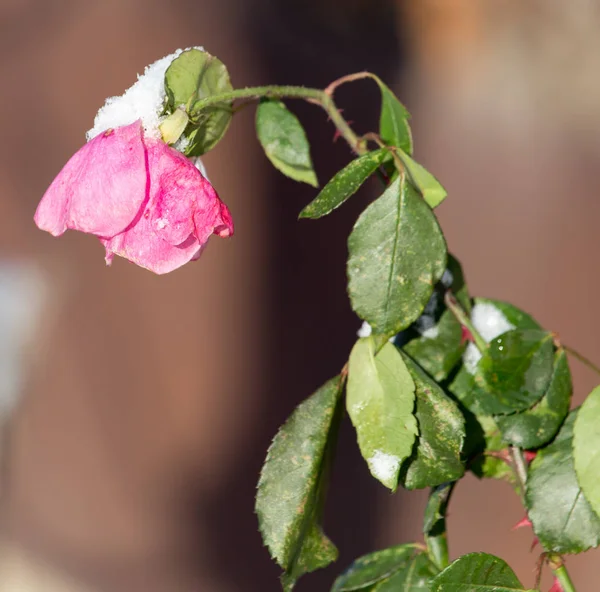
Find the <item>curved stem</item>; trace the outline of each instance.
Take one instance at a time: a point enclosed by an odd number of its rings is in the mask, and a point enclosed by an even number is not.
[[[449,555],[446,524],[446,513],[449,502],[455,483],[448,483],[432,488],[425,511],[423,531],[425,539],[428,555],[432,562],[441,570],[445,569],[449,564]]]
[[[199,111],[209,107],[242,99],[258,100],[262,98],[270,98],[275,99],[288,98],[303,99],[321,106],[326,112],[340,134],[356,154],[364,154],[367,149],[342,116],[331,96],[322,90],[312,88],[296,86],[260,86],[233,90],[229,92],[211,96],[201,99],[194,104],[194,110]]]
[[[600,375],[600,367],[595,364],[590,360],[572,348],[563,344],[562,346],[564,349],[566,351],[582,363],[593,371]]]
[[[476,345],[480,352],[484,352],[487,348],[487,343],[479,333],[474,326],[466,311],[463,308],[453,294],[449,291],[446,291],[445,300],[446,305],[461,325],[469,331]]]

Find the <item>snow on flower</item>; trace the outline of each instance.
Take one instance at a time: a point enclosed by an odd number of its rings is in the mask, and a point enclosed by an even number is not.
[[[88,142],[67,163],[43,196],[34,217],[37,227],[59,237],[68,229],[96,235],[106,248],[106,261],[109,265],[116,254],[158,274],[167,273],[198,257],[212,233],[225,238],[233,234],[233,223],[229,211],[205,176],[205,171],[199,159],[192,161],[162,141],[158,127],[164,101],[164,74],[171,61],[179,55],[179,51],[148,66],[144,75],[123,96],[110,98],[97,115],[94,126],[88,133]]]

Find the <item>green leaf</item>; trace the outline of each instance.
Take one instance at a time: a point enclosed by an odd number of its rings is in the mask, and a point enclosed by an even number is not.
[[[481,443],[473,453],[479,453],[470,464],[470,469],[478,478],[492,478],[506,481],[516,486],[515,476],[509,464],[502,459],[488,454],[484,456],[483,452],[498,452],[506,450],[507,446],[503,439],[499,429],[494,418],[485,416],[480,416],[476,417],[472,415],[467,415],[466,426],[467,424],[467,440],[478,437],[482,439]]]
[[[464,474],[465,470],[461,457],[461,450],[465,435],[465,426],[464,417],[456,405],[430,377],[405,354],[404,359],[416,387],[416,415],[419,432],[413,453],[402,465],[400,480],[406,489],[413,489],[431,487],[460,478]]]
[[[349,256],[347,268],[349,281],[348,288],[352,306],[360,318],[369,322],[374,332],[391,335],[407,327],[419,317],[432,294],[434,284],[439,281],[446,267],[447,253],[443,235],[433,212],[410,185],[398,178],[386,191],[361,214],[348,240]]]
[[[474,376],[462,365],[448,388],[458,399],[467,410],[476,415],[488,415],[493,412],[483,402],[490,399],[489,395],[475,383]],[[529,315],[511,304],[497,300],[478,297],[474,300],[475,304],[488,304],[493,306],[501,312],[506,318],[509,323],[518,329],[523,330],[542,330],[541,326]],[[495,408],[495,402],[492,398],[491,406]]]
[[[170,113],[184,104],[191,121],[184,135],[189,141],[184,153],[189,156],[199,156],[211,149],[223,137],[230,122],[232,114],[231,103],[227,102],[201,109],[198,102],[208,97],[229,92],[232,88],[227,69],[220,60],[208,53],[197,49],[191,49],[183,52],[172,62],[165,74],[165,87]]]
[[[554,347],[551,333],[535,330],[512,330],[491,341],[478,364],[474,379],[475,383],[479,390],[477,394],[479,407],[485,414],[496,415],[512,413],[529,408],[542,398],[548,388],[553,374]]]
[[[526,506],[535,533],[545,550],[558,553],[579,553],[600,544],[600,520],[593,511],[580,488],[575,471],[572,451],[573,429],[578,411],[571,411],[553,443],[539,451],[529,468],[526,492]]]
[[[365,154],[352,161],[332,178],[313,201],[302,210],[299,217],[317,219],[326,215],[341,205],[358,190],[361,186],[390,155],[389,151],[385,149],[379,149]]]
[[[337,558],[337,549],[324,534],[319,523],[323,505],[329,459],[334,443],[341,407],[342,380],[337,377],[328,382],[310,397],[301,403],[275,436],[262,469],[257,491],[256,510],[263,539],[273,558],[285,571],[282,580],[285,590],[291,590],[296,580],[303,574],[327,565]]]
[[[416,419],[413,415],[415,396],[415,385],[399,351],[390,343],[386,343],[376,355],[373,336],[358,340],[350,354],[346,402],[348,413],[357,432],[359,446],[363,457],[367,462],[372,475],[392,491],[396,491],[401,462],[410,455],[415,438],[418,432]]]
[[[377,76],[373,76],[380,89],[382,100],[380,119],[380,137],[386,144],[396,146],[411,156],[413,149],[412,135],[408,121],[410,115],[404,106],[397,98],[393,92]]]
[[[483,553],[471,553],[460,557],[433,579],[430,592],[534,592],[525,590],[513,571],[506,562],[495,556]]]
[[[365,592],[373,590],[377,584],[390,578],[394,573],[410,564],[411,560],[415,553],[415,547],[411,543],[388,548],[365,555],[359,558],[336,579],[330,592],[343,592],[360,591]]]
[[[428,312],[430,304],[426,308],[426,313],[429,317],[433,316],[433,321],[441,314],[437,323],[430,327],[431,323],[428,318],[427,323],[422,323],[423,316],[419,318],[413,326],[417,331],[424,332],[418,326],[428,324],[425,328],[429,330],[425,335],[413,339],[403,346],[403,350],[407,353],[429,374],[438,382],[445,379],[460,361],[466,346],[463,342],[461,325],[450,311],[446,309],[443,300],[447,288],[439,281],[431,298],[436,298],[431,316]],[[471,305],[462,270],[458,261],[449,254],[447,271],[452,275],[452,282],[450,288],[467,312],[471,311]]]
[[[316,175],[314,171],[310,154],[310,147],[304,130],[298,118],[286,108],[283,102],[275,100],[262,100],[258,107],[256,114],[256,125],[257,135],[266,155],[274,166],[284,174],[292,179],[317,187],[318,183]]]
[[[406,566],[402,567],[388,579],[383,581],[374,588],[372,592],[430,592],[430,581],[440,572],[425,553],[418,553]]]
[[[548,388],[541,400],[530,409],[511,415],[497,417],[496,421],[505,442],[521,448],[530,449],[537,448],[549,442],[557,433],[569,410],[572,388],[571,374],[565,352],[561,349],[555,353],[552,379]]]
[[[396,153],[403,164],[410,177],[413,184],[421,194],[423,198],[430,207],[434,208],[441,204],[447,196],[447,192],[435,177],[421,165],[415,161],[407,154],[401,150]]]
[[[573,443],[574,466],[579,483],[588,502],[595,512],[600,516],[600,483],[599,479],[600,473],[600,386],[594,389],[588,396],[579,410],[574,426]]]

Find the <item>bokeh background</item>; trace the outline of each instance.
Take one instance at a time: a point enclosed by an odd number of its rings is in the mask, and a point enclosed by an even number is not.
[[[119,259],[105,269],[99,242],[73,232],[57,240],[36,230],[31,217],[46,186],[80,144],[106,96],[122,93],[147,64],[179,47],[202,45],[228,64],[235,86],[293,83],[322,87],[338,76],[367,68],[386,79],[412,111],[417,157],[443,182],[451,195],[438,211],[451,250],[463,261],[472,293],[509,300],[528,311],[594,360],[600,360],[597,319],[600,131],[600,3],[594,0],[397,0],[0,0],[0,108],[3,138],[0,148],[0,394],[2,409],[15,409],[3,429],[2,459],[8,480],[2,483],[0,589],[12,592],[264,592],[278,589],[278,571],[262,547],[253,512],[254,485],[269,441],[292,408],[341,367],[360,325],[345,299],[345,239],[360,209],[377,193],[374,183],[336,214],[319,222],[296,222],[297,213],[315,194],[273,171],[254,138],[252,109],[239,114],[223,142],[204,159],[211,179],[236,218],[236,238],[212,243],[199,262],[160,278]],[[298,591],[327,590],[336,574],[359,553],[418,538],[424,499],[419,493],[389,495],[368,476],[347,423],[342,432],[325,524],[342,555],[335,567],[301,580]],[[539,551],[530,552],[531,532],[509,530],[524,514],[509,485],[466,477],[453,498],[449,523],[452,556],[483,549],[506,559],[529,586]],[[319,179],[326,180],[351,156],[318,109],[306,104],[292,105],[308,129]],[[339,101],[359,132],[373,129],[377,121],[378,91],[366,81],[340,90]],[[597,552],[567,560],[579,592],[596,592],[600,587]],[[598,379],[573,362],[577,402]]]

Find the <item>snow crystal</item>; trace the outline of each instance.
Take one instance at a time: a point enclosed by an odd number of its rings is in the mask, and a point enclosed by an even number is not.
[[[370,336],[372,332],[372,329],[370,325],[367,321],[364,321],[361,327],[360,328],[357,332],[357,336],[360,338],[365,338]]]
[[[88,141],[108,129],[128,125],[141,118],[146,134],[152,137],[160,137],[159,126],[165,98],[164,78],[166,71],[173,60],[181,54],[184,50],[179,49],[173,53],[156,61],[152,64],[146,67],[143,75],[139,76],[137,81],[120,96],[108,98],[96,115],[93,128],[88,131],[86,135]],[[204,49],[200,47],[195,49]]]
[[[515,329],[515,326],[511,324],[503,313],[493,305],[488,303],[477,303],[473,308],[471,314],[471,320],[475,328],[483,338],[488,343],[505,332]],[[474,374],[481,355],[475,344],[469,343],[463,356],[463,361],[465,368],[470,374]]]
[[[371,458],[368,459],[368,465],[373,476],[383,482],[388,481],[394,478],[400,466],[400,459],[396,456],[385,453],[380,450],[376,450]]]

